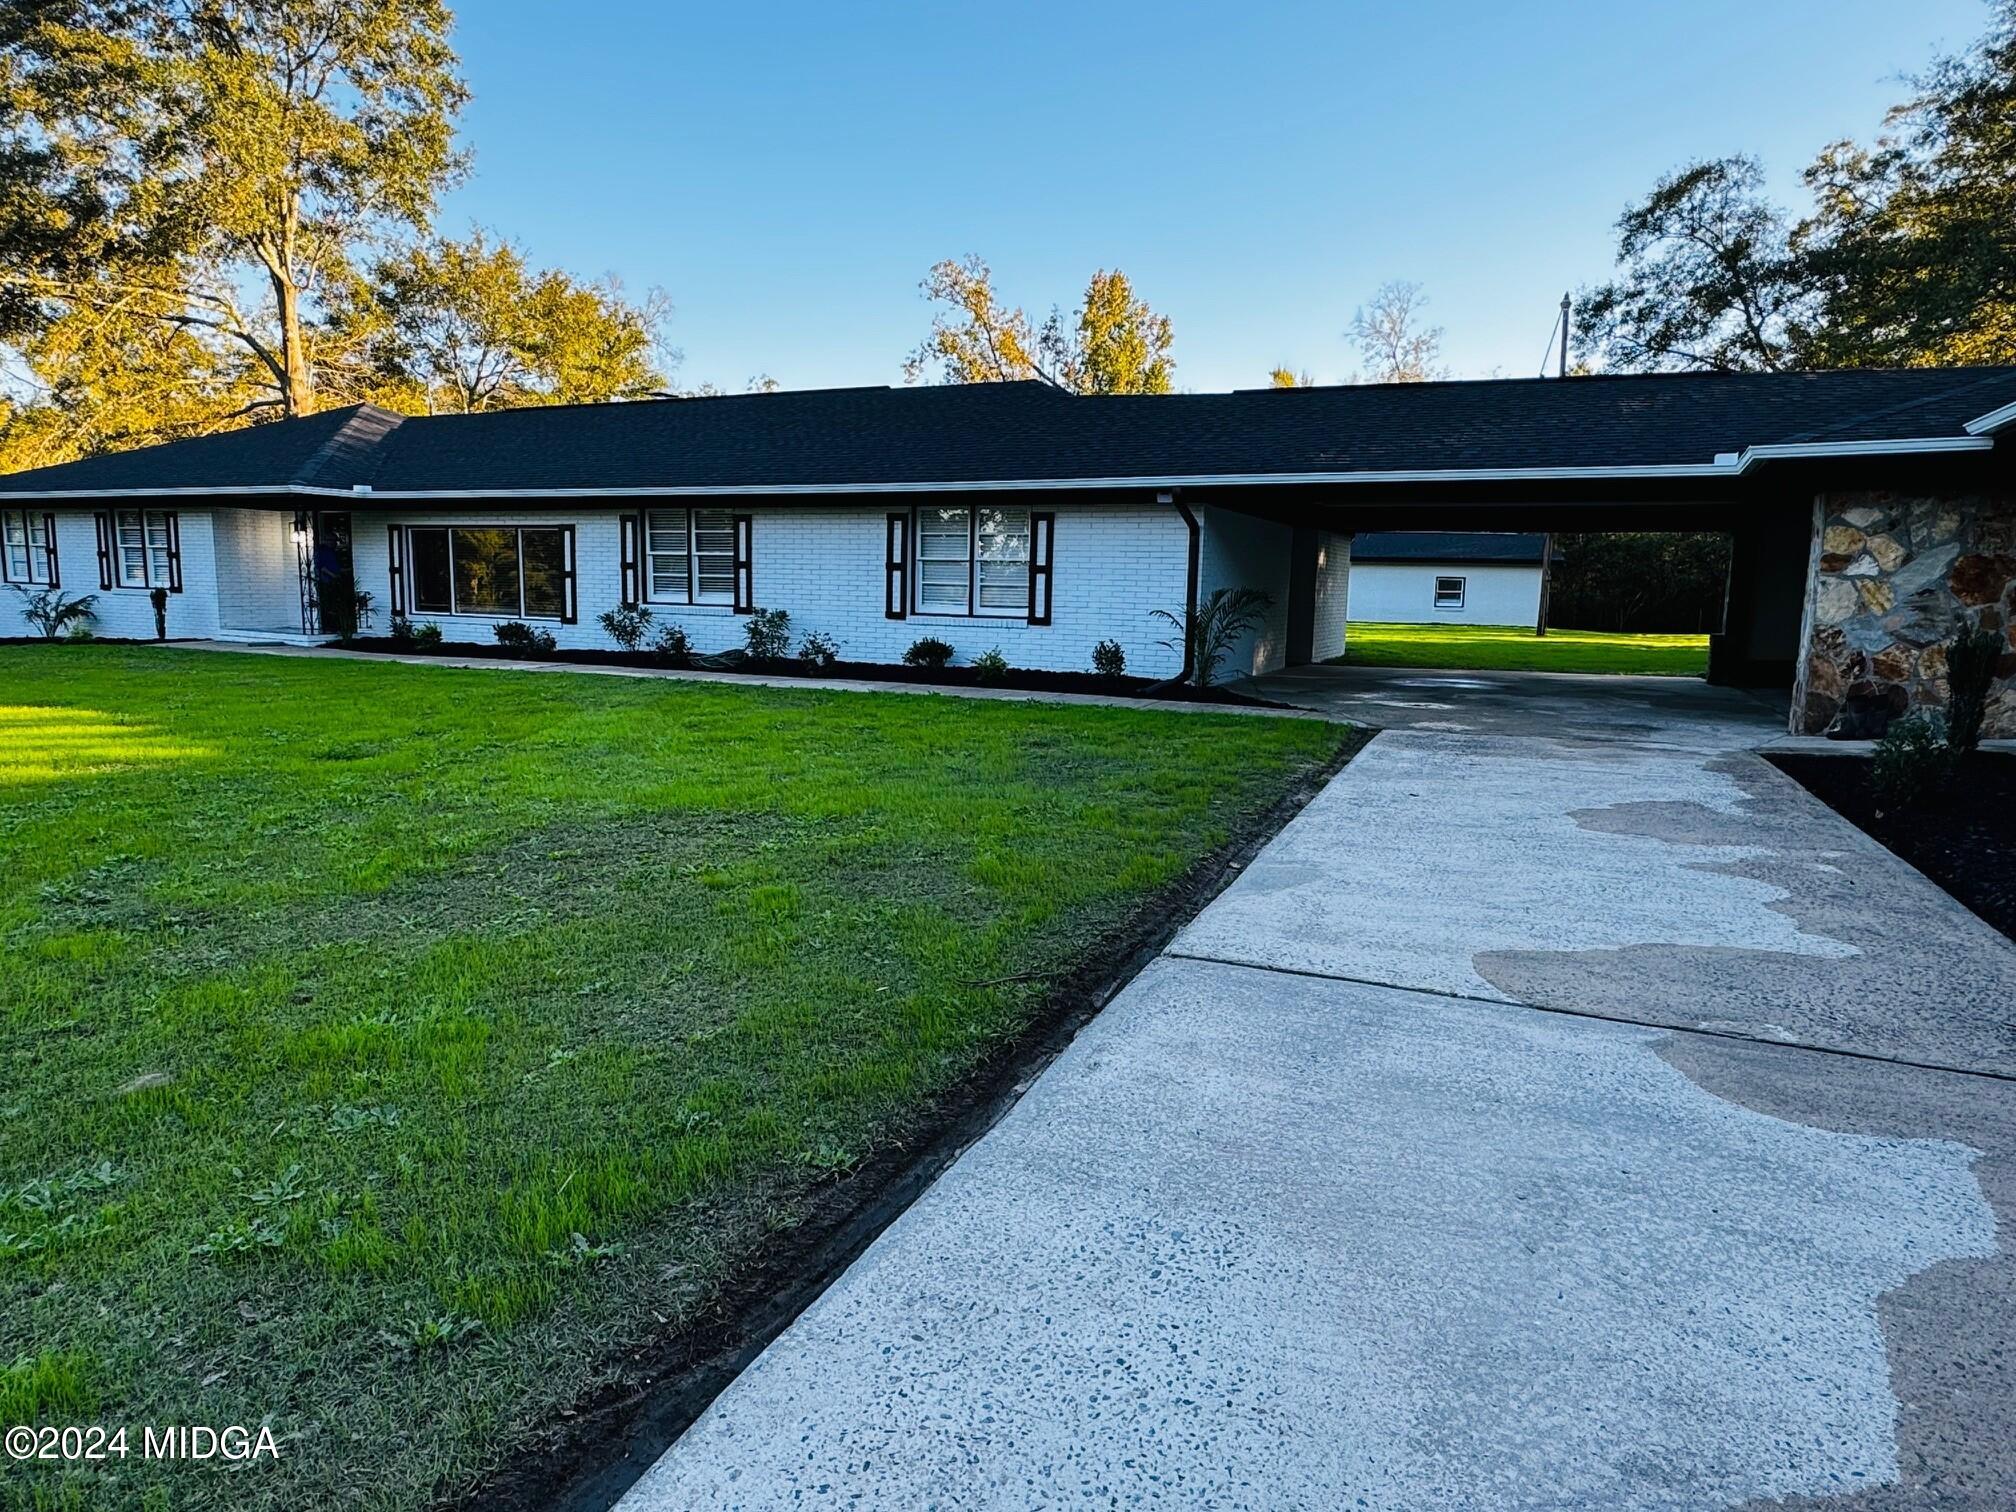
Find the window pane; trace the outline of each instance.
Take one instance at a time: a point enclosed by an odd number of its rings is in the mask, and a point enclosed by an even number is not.
[[[1009,613],[1026,617],[1029,605],[1029,578],[1027,564],[1018,562],[1004,563],[982,561],[978,567],[978,611],[984,613]]]
[[[688,510],[652,511],[646,515],[646,597],[660,601],[687,602],[691,596]]]
[[[922,509],[919,513],[919,560],[965,561],[969,556],[970,528],[969,510],[963,508]]]
[[[693,514],[693,529],[697,574],[696,602],[734,602],[734,534],[732,512],[728,510],[695,510]]]
[[[1028,510],[987,508],[980,511],[978,530],[978,555],[983,561],[1028,562],[1030,545],[1029,514]]]
[[[968,607],[969,571],[967,562],[919,562],[919,579],[918,600],[920,609],[944,613],[965,613]]]
[[[448,613],[453,609],[447,530],[443,528],[415,529],[409,532],[412,606],[416,611]]]
[[[526,529],[521,532],[524,581],[524,612],[528,617],[563,618],[565,613],[565,549],[562,530],[554,529]]]
[[[117,570],[121,586],[147,586],[147,580],[145,540],[141,514],[136,511],[122,511],[115,516],[117,541]]]
[[[971,611],[971,511],[965,507],[921,509],[918,513],[918,575],[917,604],[919,611],[963,615]]]
[[[148,552],[149,581],[156,586],[167,586],[171,581],[170,556],[170,535],[167,514],[149,511],[145,516],[145,523]]]
[[[499,527],[455,528],[452,535],[456,613],[516,616],[521,613],[517,530]]]
[[[7,511],[0,515],[0,528],[4,528],[6,575],[10,580],[18,582],[28,580],[29,570],[27,515],[18,511]]]

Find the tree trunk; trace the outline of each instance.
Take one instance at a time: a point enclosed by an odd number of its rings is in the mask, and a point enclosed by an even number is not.
[[[270,273],[280,320],[283,414],[289,419],[313,413],[316,407],[313,382],[302,330],[299,289],[285,273],[277,270]]]

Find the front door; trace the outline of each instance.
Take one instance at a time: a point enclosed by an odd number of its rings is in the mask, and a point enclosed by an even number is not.
[[[348,512],[318,512],[313,519],[313,568],[318,627],[322,633],[348,636],[362,628],[352,557],[351,517]]]

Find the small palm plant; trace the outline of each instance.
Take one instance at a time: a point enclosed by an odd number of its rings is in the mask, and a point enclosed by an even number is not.
[[[67,628],[74,626],[84,627],[96,621],[95,606],[98,595],[88,594],[72,599],[53,587],[33,593],[17,585],[10,585],[24,600],[23,617],[49,641],[57,640]]]
[[[1166,609],[1151,610],[1151,615],[1169,624],[1179,635],[1159,642],[1165,648],[1185,652],[1194,684],[1202,689],[1213,685],[1218,669],[1236,642],[1259,622],[1272,603],[1271,596],[1252,587],[1216,588],[1187,619]]]

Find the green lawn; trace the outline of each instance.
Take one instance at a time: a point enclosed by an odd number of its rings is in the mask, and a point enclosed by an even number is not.
[[[1552,629],[1539,638],[1528,628],[1439,624],[1351,623],[1348,628],[1343,664],[1426,668],[1694,676],[1706,675],[1708,638],[1704,635],[1647,635]]]
[[[68,1483],[0,1467],[0,1502],[19,1505],[412,1508],[468,1479],[610,1371],[621,1350],[702,1307],[723,1276],[802,1210],[810,1187],[902,1137],[930,1098],[1036,1008],[1039,974],[1062,967],[1339,746],[1339,728],[1305,721],[100,647],[0,648],[0,1417],[22,1420],[156,1424],[272,1424],[282,1457],[239,1469],[139,1462]]]

